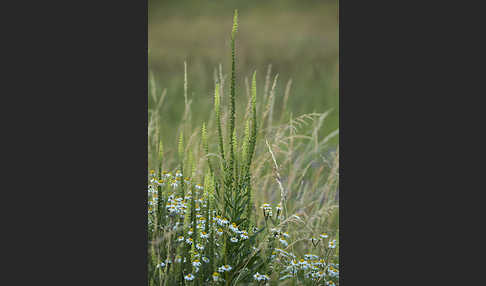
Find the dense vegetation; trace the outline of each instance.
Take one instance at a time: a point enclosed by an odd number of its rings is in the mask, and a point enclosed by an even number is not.
[[[286,112],[291,87],[286,89],[279,117],[275,116],[275,91],[278,75],[273,78],[268,70],[262,94],[257,94],[257,74],[255,70],[244,92],[236,86],[237,62],[236,36],[238,32],[238,15],[235,10],[231,35],[231,70],[228,84],[221,65],[214,77],[214,98],[212,111],[207,114],[207,119],[198,126],[192,126],[191,116],[193,108],[188,94],[187,65],[184,74],[184,111],[177,126],[179,135],[163,133],[161,113],[167,90],[160,91],[153,76],[150,81],[149,108],[149,162],[148,191],[149,285],[244,285],[248,284],[257,285],[339,285],[338,172],[339,152],[330,141],[338,134],[337,130],[321,134],[329,112],[311,113],[295,116]],[[177,150],[166,150],[164,143],[171,140],[177,141]],[[246,105],[237,104],[237,93],[246,94]]]

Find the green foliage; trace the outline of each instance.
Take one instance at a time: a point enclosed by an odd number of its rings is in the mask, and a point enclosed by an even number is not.
[[[185,120],[190,114],[190,101],[187,95],[187,71],[185,67],[184,84],[186,107],[181,123],[176,156],[168,156],[158,136],[161,132],[151,126],[158,126],[157,111],[150,111],[149,138],[149,142],[154,141],[151,136],[157,136],[156,152],[159,172],[150,172],[148,191],[149,285],[260,285],[268,280],[273,285],[281,284],[304,285],[338,285],[338,257],[337,202],[333,198],[337,191],[337,156],[332,158],[329,170],[323,168],[313,171],[311,167],[317,163],[315,157],[321,157],[332,134],[321,139],[318,132],[328,113],[304,115],[291,119],[288,124],[274,126],[277,121],[265,120],[268,115],[263,115],[259,124],[258,110],[269,110],[264,114],[272,114],[274,106],[271,102],[276,82],[276,76],[272,89],[266,89],[262,96],[257,96],[256,71],[252,74],[251,85],[248,91],[248,116],[237,121],[236,88],[236,64],[235,41],[238,28],[238,14],[235,10],[233,22],[231,53],[232,65],[229,98],[224,98],[224,77],[220,74],[215,81],[213,116],[191,135],[190,121]],[[277,182],[278,192],[272,192],[271,182]],[[312,135],[296,135],[300,128]],[[154,95],[153,100],[157,105],[163,100]],[[162,158],[167,169],[173,172],[162,171]],[[276,206],[263,201],[281,201]],[[274,144],[268,144],[267,137],[273,138]],[[280,194],[280,199],[273,197],[275,193]],[[322,192],[317,191],[318,186],[322,186]],[[305,187],[301,192],[292,191]]]
[[[258,71],[259,95],[263,96],[263,90],[268,63],[272,64],[272,81],[275,72],[279,74],[278,82],[275,91],[273,119],[277,125],[281,116],[288,122],[291,111],[294,115],[333,109],[320,132],[327,133],[339,127],[338,85],[339,75],[338,14],[337,1],[309,1],[304,5],[294,0],[292,5],[283,5],[282,0],[270,1],[225,1],[214,2],[189,0],[174,4],[178,7],[171,10],[168,2],[155,0],[154,5],[150,5],[148,26],[150,55],[149,60],[149,69],[153,74],[155,82],[167,90],[168,95],[160,112],[160,132],[165,136],[179,133],[181,125],[181,115],[185,110],[184,85],[184,62],[187,61],[187,99],[191,102],[190,123],[195,127],[206,121],[208,129],[212,124],[208,120],[208,113],[213,107],[213,100],[207,93],[214,88],[214,69],[218,73],[218,65],[222,63],[224,80],[225,100],[230,92],[231,62],[230,51],[233,11],[237,7],[239,27],[236,36],[237,75],[236,80],[236,112],[239,117],[242,108],[246,103],[245,85],[247,77],[250,86],[254,69]],[[177,147],[177,140],[164,140],[166,151]],[[291,79],[293,83],[286,101],[286,108],[283,107],[286,85]],[[191,127],[185,124],[185,135],[190,136]],[[156,13],[153,6],[159,2],[161,8]],[[338,144],[338,136],[331,139],[333,144]],[[157,95],[160,96],[161,88],[157,88]],[[225,141],[229,135],[224,132]]]

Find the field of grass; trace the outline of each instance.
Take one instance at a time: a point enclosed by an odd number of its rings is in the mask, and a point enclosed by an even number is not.
[[[325,123],[321,128],[323,133],[329,133],[339,127],[338,52],[338,12],[337,1],[322,0],[318,1],[255,0],[241,1],[165,1],[149,0],[149,68],[155,78],[159,95],[165,88],[167,92],[164,106],[160,113],[164,123],[161,127],[164,134],[175,134],[184,109],[184,61],[187,61],[188,97],[193,107],[191,123],[198,124],[207,119],[207,115],[212,105],[212,91],[214,87],[214,75],[221,63],[223,76],[229,76],[231,65],[229,54],[230,38],[227,28],[231,26],[231,15],[235,7],[239,9],[241,25],[237,41],[237,69],[239,76],[236,80],[236,85],[239,91],[236,95],[237,105],[245,105],[245,80],[250,78],[254,70],[258,70],[257,81],[264,83],[269,65],[271,65],[271,82],[278,73],[275,89],[275,103],[274,117],[280,117],[282,111],[287,119],[291,112],[295,116],[307,113],[331,111]],[[286,109],[282,108],[286,89],[291,79]],[[259,94],[264,92],[265,84],[257,86]],[[338,138],[334,137],[331,143],[338,144]],[[166,143],[174,147],[175,141]]]
[[[187,53],[189,47],[197,46],[201,38],[195,25],[187,19],[164,19],[165,27],[149,24],[149,40],[162,33],[188,33],[193,42],[169,41],[164,45],[156,40],[150,41],[149,122],[148,130],[149,144],[149,220],[148,225],[149,247],[149,285],[339,285],[339,221],[338,180],[339,152],[338,148],[337,23],[333,24],[336,50],[325,45],[332,36],[315,39],[315,45],[325,49],[325,53],[307,47],[309,34],[301,32],[302,40],[290,37],[288,42],[281,40],[284,32],[269,26],[267,31],[255,25],[259,18],[282,23],[298,17],[314,32],[321,16],[331,23],[330,2],[323,1],[327,15],[296,9],[294,15],[285,17],[276,12],[265,15],[264,8],[253,12],[250,6],[242,8],[238,29],[231,22],[231,13],[204,21],[197,19],[197,9],[189,10],[184,16],[192,18],[199,28],[213,31],[215,35],[206,39],[209,50],[197,48]],[[267,60],[279,53],[269,70]],[[297,22],[286,26],[296,28]],[[263,46],[250,47],[255,42]],[[170,39],[170,34],[160,38]]]

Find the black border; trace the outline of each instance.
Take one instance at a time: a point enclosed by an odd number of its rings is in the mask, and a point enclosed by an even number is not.
[[[4,285],[147,285],[147,226],[146,203],[147,163],[147,86],[148,60],[147,1],[101,1],[88,0],[69,2],[18,3],[18,7],[5,7],[2,11],[14,17],[5,19],[9,32],[1,39],[8,51],[2,52],[6,59],[1,63],[7,72],[2,85],[4,95],[1,106],[3,117],[2,139],[4,155],[2,160],[6,171],[2,177],[2,217],[6,220],[1,229],[7,251],[1,252],[8,265],[3,272]]]

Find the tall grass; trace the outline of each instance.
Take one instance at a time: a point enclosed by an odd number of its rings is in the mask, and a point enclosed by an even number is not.
[[[278,75],[272,76],[270,65],[267,71],[263,92],[257,93],[257,71],[252,72],[251,80],[245,79],[246,106],[237,102],[237,77],[236,38],[238,30],[238,15],[235,10],[231,35],[231,72],[229,82],[229,95],[225,96],[227,87],[221,64],[214,74],[214,106],[206,121],[195,127],[191,126],[192,105],[187,93],[187,64],[184,62],[184,109],[178,129],[178,138],[173,134],[161,134],[160,113],[168,90],[158,88],[152,76],[149,82],[149,166],[152,170],[149,176],[149,215],[148,228],[150,248],[148,265],[150,285],[221,284],[227,285],[248,284],[331,285],[338,284],[338,214],[338,150],[328,143],[338,134],[338,129],[326,134],[320,134],[330,112],[305,114],[296,116],[286,111],[292,82],[287,83],[280,117],[275,116],[275,91]],[[177,141],[177,151],[165,147],[167,141]]]
[[[305,5],[297,1],[287,1],[291,6],[284,5],[281,0],[263,1],[219,1],[213,3],[189,0],[171,4],[167,1],[150,0],[149,19],[149,66],[159,86],[158,94],[166,87],[170,96],[166,97],[164,106],[160,113],[163,121],[161,133],[169,134],[178,134],[179,123],[185,107],[183,94],[184,90],[184,61],[187,61],[188,97],[192,101],[191,122],[194,127],[207,120],[208,110],[212,108],[211,92],[214,88],[213,74],[215,65],[219,74],[218,63],[222,63],[226,84],[229,89],[231,63],[230,50],[230,32],[232,17],[228,17],[236,6],[241,14],[240,20],[244,23],[240,27],[237,38],[238,75],[236,79],[237,92],[236,96],[237,110],[241,115],[239,108],[246,105],[245,88],[245,78],[250,84],[253,71],[257,69],[258,92],[262,95],[266,77],[268,64],[272,64],[271,79],[279,73],[275,89],[274,106],[272,118],[280,118],[282,110],[288,121],[290,110],[296,115],[313,112],[318,112],[333,108],[322,128],[325,134],[339,127],[338,66],[338,40],[337,1],[306,1]],[[286,110],[282,107],[287,82],[292,79]],[[168,148],[176,148],[176,140],[170,140],[165,143]],[[338,137],[333,137],[332,144],[338,144]],[[155,7],[157,3],[161,4],[159,10]]]

